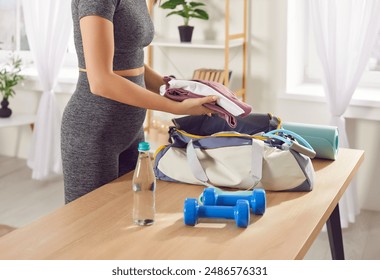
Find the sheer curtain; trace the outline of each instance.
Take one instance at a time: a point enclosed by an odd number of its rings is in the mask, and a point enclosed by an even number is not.
[[[58,107],[54,91],[59,71],[62,65],[72,28],[71,9],[71,1],[65,0],[23,0],[23,9],[28,40],[43,91],[38,108],[36,123],[35,122],[31,153],[28,159],[28,166],[33,169],[32,177],[39,180],[48,178],[55,174],[61,174],[60,137],[61,113]]]
[[[312,20],[314,28],[315,38],[317,51],[323,68],[323,83],[331,117],[331,124],[338,127],[340,136],[340,147],[349,147],[345,126],[345,121],[344,114],[348,106],[369,59],[373,49],[380,26],[380,0],[309,0]],[[342,227],[348,227],[349,222],[355,222],[355,217],[359,212],[357,201],[356,187],[354,183],[350,185],[339,203],[340,207],[341,219]]]

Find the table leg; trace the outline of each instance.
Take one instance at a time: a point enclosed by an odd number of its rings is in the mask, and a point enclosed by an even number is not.
[[[344,260],[344,250],[343,245],[342,232],[340,220],[339,204],[337,204],[326,223],[330,246],[332,258],[334,260]]]

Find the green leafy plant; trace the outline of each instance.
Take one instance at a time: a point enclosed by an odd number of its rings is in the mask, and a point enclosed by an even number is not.
[[[203,9],[198,7],[207,6],[203,3],[199,2],[195,2],[183,0],[169,0],[165,2],[160,6],[160,7],[164,9],[170,9],[175,10],[167,14],[167,17],[173,15],[177,15],[183,17],[184,21],[184,25],[187,26],[189,25],[189,20],[192,18],[196,18],[204,20],[208,20],[209,16],[207,12]]]
[[[9,97],[13,97],[15,94],[13,87],[17,85],[18,83],[24,79],[24,78],[20,73],[21,71],[22,59],[17,56],[13,55],[12,55],[9,62],[7,62],[1,66],[0,73],[0,92],[4,99],[8,100]]]

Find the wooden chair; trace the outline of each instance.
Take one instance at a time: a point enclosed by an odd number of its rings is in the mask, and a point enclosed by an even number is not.
[[[218,82],[218,83],[225,84],[226,82],[224,69],[214,69],[204,68],[200,68],[195,70],[194,70],[192,79],[196,79],[203,80]],[[230,79],[231,73],[231,71],[230,70],[228,79]]]

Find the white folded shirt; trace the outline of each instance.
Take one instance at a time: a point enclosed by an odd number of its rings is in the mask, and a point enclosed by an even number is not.
[[[218,97],[216,103],[234,116],[238,116],[244,113],[244,110],[225,96],[214,89],[202,83],[190,80],[183,80],[173,79],[168,82],[170,88],[181,88],[199,95],[205,96],[209,96],[213,95]],[[163,84],[160,88],[160,95],[164,95],[167,89],[167,85]]]

